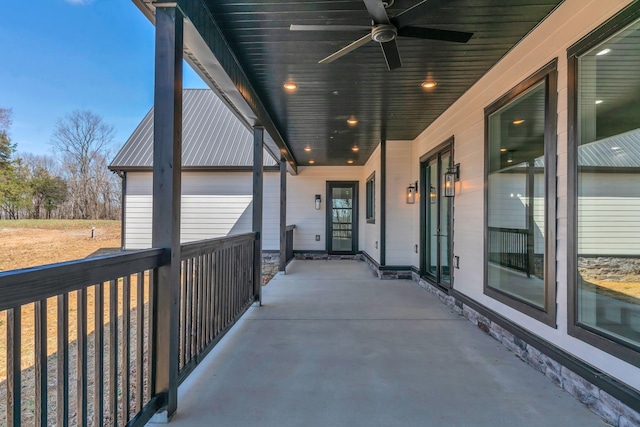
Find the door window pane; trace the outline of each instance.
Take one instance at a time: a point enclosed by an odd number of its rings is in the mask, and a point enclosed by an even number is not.
[[[440,162],[440,181],[441,183],[439,203],[440,202],[440,234],[439,238],[440,242],[440,258],[441,268],[440,272],[441,276],[440,281],[449,284],[451,280],[450,261],[450,228],[451,198],[445,196],[445,190],[444,186],[445,180],[444,176],[449,168],[451,161],[451,157],[448,152],[447,154],[442,155]]]
[[[545,152],[546,106],[545,93],[547,88],[544,80],[488,116],[488,181],[487,185],[488,247],[487,286],[541,309],[545,307],[544,260],[545,208],[545,169],[544,158]]]
[[[353,215],[354,191],[352,187],[333,187],[331,190],[332,201],[331,216],[331,250],[337,252],[349,252],[353,251],[353,224],[354,220]]]
[[[598,332],[636,345],[640,344],[640,74],[638,70],[640,63],[640,21],[578,58],[578,165],[577,210],[578,322]]]

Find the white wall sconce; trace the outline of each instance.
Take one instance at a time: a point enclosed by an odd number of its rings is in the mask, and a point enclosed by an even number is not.
[[[459,180],[459,164],[457,164],[452,167],[448,169],[444,176],[444,195],[447,197],[455,197],[455,182]]]
[[[407,187],[406,192],[406,203],[409,204],[414,204],[417,196],[418,190],[418,181],[416,181],[415,184],[411,184]]]
[[[320,194],[316,194],[315,197],[315,208],[316,210],[320,210],[321,208],[321,196]]]

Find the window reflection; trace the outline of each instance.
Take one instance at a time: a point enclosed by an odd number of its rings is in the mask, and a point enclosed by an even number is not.
[[[637,71],[640,64],[640,23],[635,23],[621,33],[579,58],[578,105],[579,123],[578,172],[578,266],[579,276],[578,301],[578,321],[602,333],[636,344],[640,344],[640,76]]]
[[[493,288],[537,307],[544,308],[545,300],[544,272],[545,182],[544,148],[545,144],[545,85],[544,80],[499,110],[490,115],[488,120],[489,130],[488,220],[488,251],[487,286]]]

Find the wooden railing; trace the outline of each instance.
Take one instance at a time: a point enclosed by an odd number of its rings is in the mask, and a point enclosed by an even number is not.
[[[179,381],[182,382],[199,362],[217,343],[254,301],[253,284],[253,254],[255,238],[254,232],[240,235],[195,242],[182,245],[181,252],[182,265],[181,280],[179,351]]]
[[[153,323],[153,294],[152,277],[157,268],[166,262],[165,251],[156,249],[0,273],[0,344],[0,358],[6,358],[6,374],[0,367],[0,424],[9,426],[30,425],[125,425],[145,411],[154,412],[152,365],[154,361],[151,342]]]
[[[161,364],[157,342],[159,335],[166,332],[156,328],[161,310],[157,306],[159,269],[170,264],[169,250],[151,249],[141,251],[0,273],[0,425],[12,427],[23,425],[48,426],[89,425],[142,426],[166,403],[166,390],[157,391],[155,374]],[[255,300],[253,277],[255,232],[242,235],[190,243],[181,246],[181,272],[179,308],[179,343],[169,351],[178,361],[177,379],[183,380]]]
[[[523,272],[530,276],[532,266],[530,260],[531,259],[529,251],[531,250],[529,239],[529,231],[525,229],[517,229],[489,227],[488,245],[489,261],[511,269]]]

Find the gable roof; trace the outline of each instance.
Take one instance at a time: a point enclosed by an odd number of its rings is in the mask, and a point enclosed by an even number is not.
[[[202,169],[208,168],[253,167],[253,135],[217,96],[214,92],[208,89],[184,89],[183,94],[183,131],[182,164],[183,169],[195,168]],[[109,170],[124,170],[149,169],[153,167],[153,126],[154,110],[151,108],[110,164]],[[275,166],[277,163],[265,149],[263,166]]]

